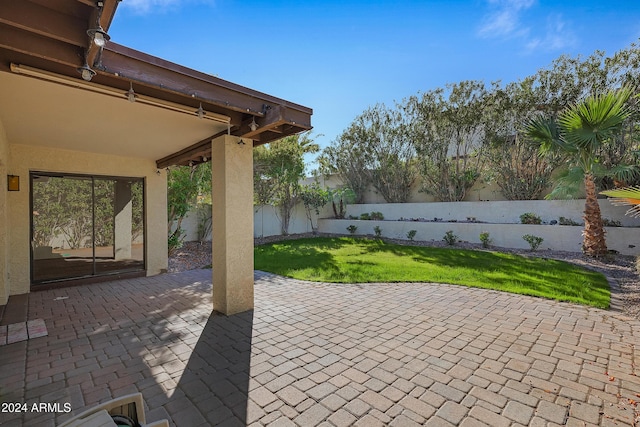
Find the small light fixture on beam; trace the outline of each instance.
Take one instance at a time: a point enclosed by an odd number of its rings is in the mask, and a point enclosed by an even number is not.
[[[187,164],[191,167],[195,166],[194,165],[193,161],[189,161],[189,164]]]
[[[95,45],[101,48],[105,46],[106,42],[110,40],[110,37],[98,23],[97,28],[87,30],[87,33],[92,40]]]
[[[239,145],[246,145],[243,139],[241,138],[240,138],[237,143]]]
[[[132,84],[132,82],[130,82],[130,87],[129,91],[125,93],[129,102],[134,103],[135,103],[137,96],[133,89]]]
[[[203,109],[202,104],[201,102],[197,111],[196,109],[196,113],[199,119],[203,119],[206,113]]]
[[[86,61],[85,64],[77,69],[77,70],[81,75],[83,80],[87,81],[91,81],[92,79],[96,74],[96,72],[89,67],[89,66]]]
[[[101,26],[100,21],[101,16],[104,5],[104,1],[97,1],[97,10],[98,8],[97,17],[96,28],[91,29],[87,30],[87,34],[91,39],[94,44],[100,48],[103,48],[110,39],[110,37],[107,33]]]
[[[205,156],[202,157],[203,162],[206,162],[207,161],[207,157]]]
[[[255,120],[255,116],[254,118],[253,116],[252,121],[249,125],[250,128],[252,132],[255,132],[258,127],[259,127]]]
[[[8,189],[8,191],[19,191],[20,189],[20,181],[19,176],[13,175],[7,175]]]

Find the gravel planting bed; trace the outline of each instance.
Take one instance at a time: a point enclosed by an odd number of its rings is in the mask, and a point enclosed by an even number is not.
[[[497,251],[509,253],[562,260],[601,272],[618,284],[619,290],[612,288],[612,305],[618,305],[620,310],[626,315],[640,320],[640,278],[636,270],[636,261],[634,256],[614,255],[605,259],[598,260],[585,257],[582,253],[546,250],[540,250],[533,252],[528,250],[496,247],[484,249],[480,244],[461,242],[452,247],[458,248]],[[184,246],[176,251],[169,259],[169,272],[178,272],[211,266],[211,242],[185,242]],[[403,245],[438,247],[448,247],[444,241],[411,241],[396,239],[385,239],[386,241]],[[276,241],[313,237],[311,233],[285,236],[271,236],[254,239],[255,246]],[[321,234],[322,237],[339,237],[344,235]],[[619,304],[613,302],[618,300]]]

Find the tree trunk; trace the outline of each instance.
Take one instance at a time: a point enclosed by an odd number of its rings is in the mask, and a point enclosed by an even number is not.
[[[586,174],[584,179],[586,195],[585,208],[584,214],[585,228],[583,232],[583,252],[587,255],[595,257],[599,257],[605,255],[607,251],[604,228],[596,193],[594,178],[592,174]]]

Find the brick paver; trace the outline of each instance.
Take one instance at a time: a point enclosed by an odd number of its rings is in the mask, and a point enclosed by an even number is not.
[[[0,394],[4,402],[70,404],[74,412],[132,391],[142,391],[151,419],[168,418],[174,426],[245,425],[298,426],[455,425],[463,426],[632,425],[639,421],[640,365],[640,322],[613,312],[491,291],[436,284],[380,284],[342,285],[301,282],[257,272],[254,311],[228,317],[211,313],[211,271],[198,271],[30,293],[28,319],[43,319],[49,336],[5,345],[0,350]],[[29,412],[0,413],[0,424],[52,426],[71,416],[63,412]]]

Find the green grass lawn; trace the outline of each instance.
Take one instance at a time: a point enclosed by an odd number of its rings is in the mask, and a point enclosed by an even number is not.
[[[603,275],[565,262],[540,258],[532,258],[496,252],[397,245],[378,240],[351,238],[313,238],[284,241],[255,247],[255,269],[304,280],[340,283],[392,282],[430,282],[445,283],[497,290],[583,304],[608,309],[610,297],[609,285]]]

